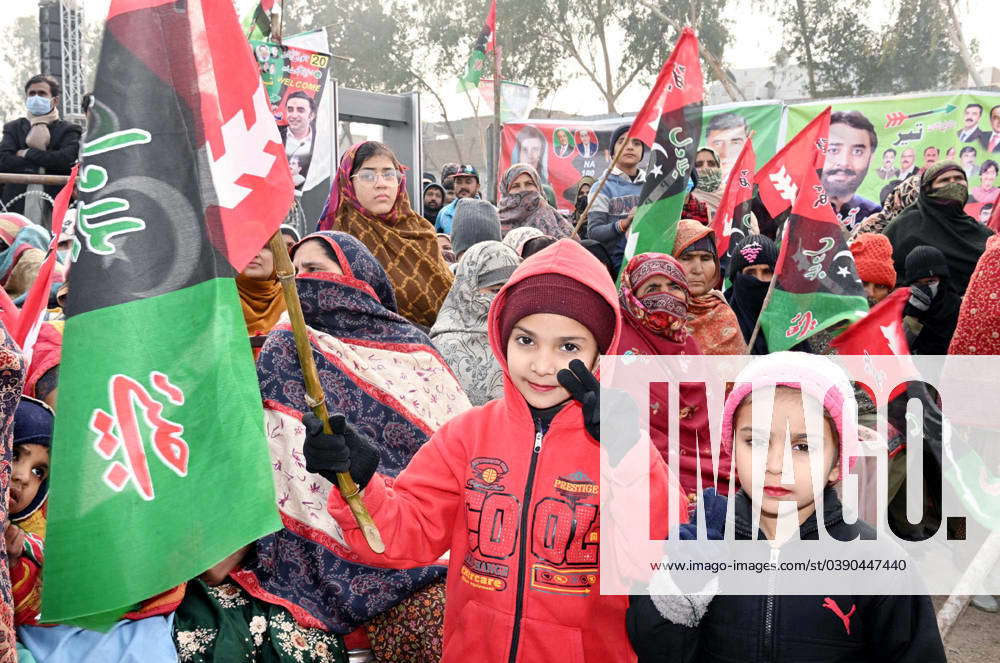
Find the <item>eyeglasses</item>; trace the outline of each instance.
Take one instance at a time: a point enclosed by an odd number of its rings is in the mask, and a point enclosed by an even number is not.
[[[380,179],[389,182],[397,182],[400,178],[400,172],[394,169],[390,169],[379,172],[372,169],[362,169],[351,177],[355,178],[367,184],[374,184]]]

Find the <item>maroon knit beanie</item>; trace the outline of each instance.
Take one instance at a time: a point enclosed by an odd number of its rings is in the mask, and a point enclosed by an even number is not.
[[[528,277],[510,287],[504,294],[504,305],[499,317],[502,349],[506,353],[508,339],[515,324],[527,316],[539,313],[557,314],[571,318],[583,325],[593,334],[601,354],[607,354],[614,337],[616,318],[614,310],[597,292],[579,281],[564,275],[547,273]]]

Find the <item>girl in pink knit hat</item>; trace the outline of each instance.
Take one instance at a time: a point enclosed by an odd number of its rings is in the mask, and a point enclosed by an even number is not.
[[[794,661],[944,662],[946,660],[931,600],[918,592],[917,577],[904,572],[890,579],[861,572],[840,574],[823,587],[835,587],[822,595],[801,595],[802,577],[781,572],[795,569],[779,566],[779,561],[839,556],[822,541],[821,526],[833,541],[849,542],[865,552],[859,558],[898,558],[902,554],[893,544],[876,540],[876,530],[858,519],[847,523],[835,488],[854,453],[847,443],[856,440],[854,393],[843,372],[826,357],[786,351],[754,359],[739,375],[725,403],[722,433],[724,447],[731,450],[739,489],[731,499],[716,494],[711,488],[702,497],[708,540],[698,540],[696,558],[703,562],[728,562],[741,547],[745,560],[758,558],[769,565],[740,576],[657,571],[649,584],[649,595],[631,597],[625,624],[639,663],[740,661],[744,663]],[[698,538],[698,524],[681,524],[680,531],[670,539],[688,543]],[[767,539],[764,551],[748,541]],[[747,574],[760,584],[743,585]],[[822,495],[822,513],[817,513],[818,499]],[[759,529],[754,528],[755,515],[759,511]]]

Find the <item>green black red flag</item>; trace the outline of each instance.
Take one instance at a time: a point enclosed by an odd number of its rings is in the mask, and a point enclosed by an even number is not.
[[[234,278],[278,228],[291,204],[293,188],[281,141],[253,58],[230,2],[211,0],[114,0],[109,10],[97,74],[93,120],[84,144],[78,186],[82,200],[76,231],[80,244],[68,300],[53,451],[42,613],[44,621],[93,625],[108,624],[135,604],[194,577],[249,542],[279,528],[258,385]]]
[[[760,199],[772,217],[776,217],[787,210],[793,205],[810,172],[814,173],[822,168],[824,164],[829,131],[831,108],[827,107],[791,140],[766,164],[756,174],[755,181],[758,185]]]
[[[496,27],[496,0],[491,0],[489,11],[483,27],[476,40],[466,66],[466,71],[459,79],[458,88],[459,92],[478,87],[483,73],[488,67],[487,53],[495,51]]]
[[[756,158],[752,143],[752,139],[748,139],[744,144],[731,170],[718,208],[712,223],[712,228],[716,237],[717,251],[724,274],[728,266],[731,258],[730,251],[751,233],[752,219],[751,205],[753,197],[753,180],[756,167]]]
[[[682,32],[672,53],[664,64],[650,94],[628,132],[628,137],[641,139],[651,150],[643,189],[626,245],[623,267],[633,255],[653,251],[671,253],[687,189],[702,128],[703,80],[700,64],[697,38],[693,30],[687,26]]]
[[[829,202],[829,196],[821,185],[815,170],[808,168],[782,235],[770,301],[759,318],[770,352],[787,350],[816,333],[842,321],[854,321],[864,316],[869,309],[862,283],[858,276],[854,258],[846,243],[841,226]]]

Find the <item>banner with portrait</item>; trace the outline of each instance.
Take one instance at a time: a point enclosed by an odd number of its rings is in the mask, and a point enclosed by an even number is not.
[[[598,120],[535,120],[505,123],[502,128],[500,170],[501,175],[511,164],[525,162],[537,170],[544,185],[550,186],[554,191],[558,208],[567,211],[574,209],[578,184],[584,176],[599,179],[611,160],[610,138],[616,127],[632,122],[633,116]],[[758,102],[704,106],[703,135],[699,145],[713,147],[720,157],[724,179],[750,133],[753,132],[754,146],[761,164],[776,153],[782,118],[783,105],[777,101]]]
[[[966,211],[976,219],[987,218],[1000,194],[997,179],[1000,161],[1000,93],[977,91],[953,91],[937,93],[901,95],[890,97],[826,100],[788,106],[786,135],[793,136],[829,104],[833,108],[827,160],[822,175],[822,182],[848,230],[859,223],[865,209],[879,206],[883,190],[888,191],[894,183],[919,172],[936,161],[948,159],[961,162],[966,173],[971,194]]]
[[[251,40],[251,45],[261,71],[262,80],[272,106],[273,112],[281,134],[296,190],[296,195],[300,195],[306,182],[315,147],[317,111],[326,82],[330,55],[293,45]]]

